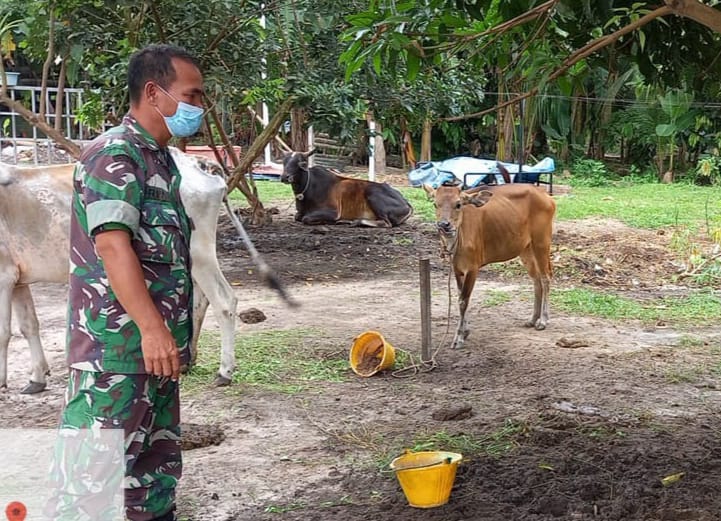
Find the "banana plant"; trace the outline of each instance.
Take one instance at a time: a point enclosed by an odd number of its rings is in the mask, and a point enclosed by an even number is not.
[[[658,141],[657,155],[659,159],[659,174],[663,177],[666,173],[663,169],[666,156],[669,160],[668,172],[673,176],[674,170],[674,160],[678,149],[677,144],[677,137],[682,133],[692,128],[695,122],[696,111],[692,109],[693,95],[681,89],[673,89],[658,97],[664,119],[656,125],[655,131]]]

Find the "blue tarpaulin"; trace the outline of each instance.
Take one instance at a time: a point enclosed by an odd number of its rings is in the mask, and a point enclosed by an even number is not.
[[[496,165],[501,164],[508,170],[513,183],[519,171],[519,164],[463,156],[459,156],[442,161],[428,162],[422,164],[408,173],[409,182],[413,186],[420,186],[424,184],[430,184],[434,189],[444,183],[458,181],[469,187],[473,187],[485,182],[493,181],[497,184],[504,184],[504,179]],[[534,165],[523,165],[522,172],[523,182],[537,182],[540,174],[555,172],[555,161],[550,157],[546,157]]]

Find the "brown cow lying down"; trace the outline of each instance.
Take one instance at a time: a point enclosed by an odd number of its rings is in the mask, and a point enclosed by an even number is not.
[[[376,227],[387,227],[398,226],[407,220],[413,212],[412,208],[399,192],[387,184],[339,176],[320,166],[308,167],[307,159],[313,152],[308,153],[293,152],[285,156],[281,181],[291,184],[296,200],[296,220],[308,225],[329,224],[346,224]]]
[[[457,186],[441,186],[436,189],[424,184],[424,189],[435,202],[437,225],[445,252],[450,255],[458,289],[460,317],[453,344],[454,349],[462,347],[470,331],[465,316],[479,269],[485,265],[520,257],[534,283],[535,298],[533,315],[526,325],[541,330],[545,329],[549,313],[549,293],[552,270],[550,254],[553,221],[556,205],[552,198],[543,190],[528,184],[510,184],[490,188],[474,193],[465,193]]]

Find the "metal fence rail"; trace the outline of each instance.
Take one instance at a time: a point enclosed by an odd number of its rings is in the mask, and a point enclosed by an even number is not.
[[[73,158],[59,147],[43,133],[5,105],[0,104],[0,161],[15,164],[22,163],[43,164],[73,162]],[[59,118],[60,122],[59,127],[68,138],[80,144],[86,142],[93,137],[93,131],[78,121],[76,115],[83,103],[84,89],[74,88],[64,88],[59,117],[56,113],[58,93],[58,87],[48,87],[46,91],[45,108],[45,121],[54,128]],[[20,101],[34,113],[38,114],[43,88],[31,86],[8,86],[8,94],[11,99]]]

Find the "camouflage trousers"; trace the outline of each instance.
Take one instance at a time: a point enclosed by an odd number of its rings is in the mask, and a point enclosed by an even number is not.
[[[66,404],[61,416],[52,475],[58,484],[45,512],[54,511],[50,519],[80,521],[95,519],[123,519],[121,511],[118,517],[110,517],[108,513],[89,515],[85,504],[92,489],[99,488],[81,476],[90,474],[87,469],[77,467],[85,465],[89,459],[102,460],[108,444],[95,442],[84,446],[93,445],[90,457],[78,457],[78,450],[70,450],[66,441],[69,433],[88,432],[93,440],[98,440],[98,434],[113,428],[121,440],[119,450],[124,461],[124,478],[121,459],[119,463],[120,477],[116,484],[123,497],[125,511],[124,519],[131,521],[169,520],[174,519],[175,489],[182,472],[179,419],[179,384],[168,379],[142,374],[123,374],[86,371],[71,369],[66,394]],[[75,476],[73,484],[68,482]]]

